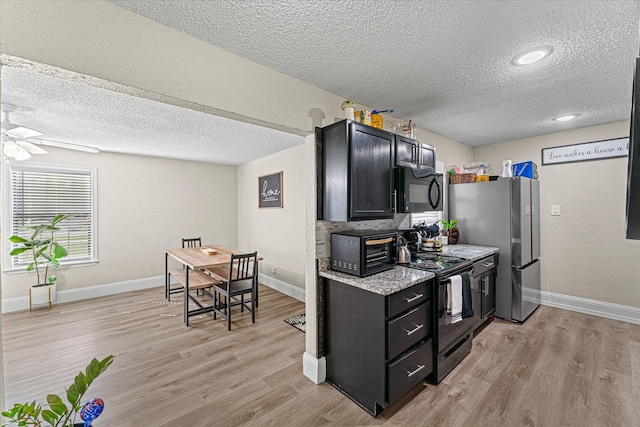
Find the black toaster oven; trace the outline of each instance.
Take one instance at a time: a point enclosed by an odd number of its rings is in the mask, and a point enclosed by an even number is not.
[[[331,269],[337,271],[361,277],[367,276],[393,268],[396,263],[396,249],[397,231],[363,230],[355,230],[331,234]]]

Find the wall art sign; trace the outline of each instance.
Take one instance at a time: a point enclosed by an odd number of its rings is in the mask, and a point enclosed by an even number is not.
[[[259,183],[259,208],[283,208],[283,171],[258,177]]]
[[[542,165],[557,164],[582,161],[595,160],[618,157],[623,157],[628,156],[629,150],[629,137],[618,138],[571,145],[547,148],[542,148]]]

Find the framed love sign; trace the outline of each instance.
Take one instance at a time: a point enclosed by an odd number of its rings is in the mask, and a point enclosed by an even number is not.
[[[283,195],[282,191],[283,187],[283,171],[258,177],[259,183],[259,208],[283,208]]]

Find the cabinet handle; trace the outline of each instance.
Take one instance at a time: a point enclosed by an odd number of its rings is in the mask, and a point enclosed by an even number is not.
[[[392,198],[393,198],[392,202],[393,210],[394,213],[397,212],[397,197],[396,190],[394,190],[393,193]]]
[[[487,276],[486,275],[483,279],[484,294],[485,296],[489,296],[489,287],[490,289],[489,282],[489,277]]]
[[[406,371],[407,373],[409,378],[413,376],[415,374],[421,370],[426,366],[424,365],[417,365],[417,364],[415,365],[419,367],[413,371]]]
[[[405,332],[407,332],[407,336],[411,335],[412,334],[423,327],[425,325],[423,324],[418,325],[414,323],[412,324],[416,327],[414,329],[410,330],[405,329]]]
[[[406,303],[409,303],[414,301],[418,299],[423,297],[425,295],[423,294],[415,294],[414,292],[414,297],[410,298],[404,297],[406,301]]]
[[[494,265],[494,263],[492,262],[486,262],[482,264],[485,267],[490,267]]]

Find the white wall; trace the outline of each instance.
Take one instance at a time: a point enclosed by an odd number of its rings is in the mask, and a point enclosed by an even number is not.
[[[301,145],[238,167],[238,248],[258,251],[263,258],[260,269],[261,281],[268,281],[270,277],[304,289],[305,220],[304,216],[305,198],[304,145]],[[258,177],[270,174],[283,171],[283,208],[258,208]],[[271,270],[276,267],[276,274]]]
[[[575,144],[629,136],[629,122],[614,123],[474,148],[474,160],[499,164],[505,159],[511,159],[514,163],[531,160],[537,164],[541,189],[541,258],[542,290],[551,293],[640,308],[640,241],[625,240],[625,216],[627,157],[542,166],[541,159],[541,148]],[[550,216],[551,204],[560,206],[561,216]]]
[[[91,154],[47,147],[50,154],[31,157],[34,162],[52,164],[97,167],[97,236],[99,261],[96,265],[61,269],[58,273],[58,290],[67,290],[153,277],[160,278],[164,273],[164,249],[181,247],[181,237],[201,237],[204,243],[217,243],[234,248],[237,244],[237,167],[108,153]],[[31,273],[8,274],[2,273],[3,298],[8,299],[28,296],[28,287],[35,284],[35,275]],[[1,242],[3,254],[7,252],[7,240]],[[161,278],[157,285],[165,283]]]

